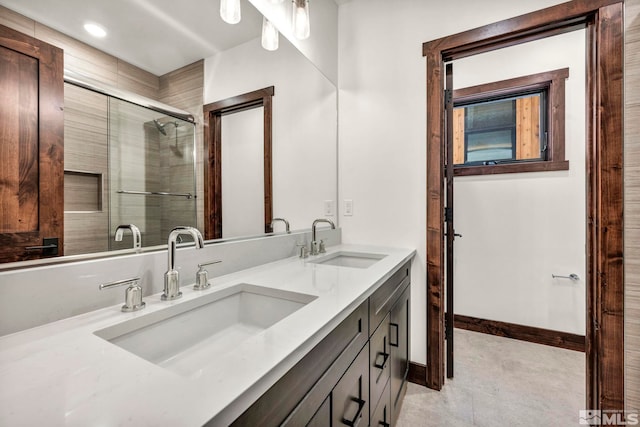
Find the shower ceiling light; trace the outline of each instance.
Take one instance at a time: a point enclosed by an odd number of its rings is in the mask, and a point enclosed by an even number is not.
[[[104,38],[107,34],[105,29],[99,25],[94,23],[87,23],[85,24],[84,25],[84,29],[90,34],[95,37],[100,38]]]
[[[241,18],[241,11],[240,0],[220,0],[220,15],[222,20],[230,24],[236,24],[240,22]]]
[[[308,38],[310,34],[309,2],[309,0],[293,0],[292,24],[295,37],[299,40],[303,40]]]
[[[274,51],[278,49],[279,43],[279,33],[275,26],[265,17],[263,17],[262,34],[262,47],[269,51]]]

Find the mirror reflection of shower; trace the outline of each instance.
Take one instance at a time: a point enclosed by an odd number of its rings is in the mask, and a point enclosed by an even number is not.
[[[109,102],[109,215],[110,231],[120,224],[135,224],[140,230],[144,247],[166,243],[166,236],[174,227],[183,225],[196,226],[197,220],[195,133],[196,128],[193,122],[168,115],[113,97]],[[112,237],[108,243],[111,250],[130,248],[133,242],[116,242]]]
[[[159,132],[165,136],[169,136],[166,129],[166,125],[171,125],[175,126],[175,140],[174,145],[169,146],[171,150],[175,155],[179,157],[183,157],[183,153],[180,150],[178,146],[178,128],[180,125],[178,121],[171,121],[162,123],[157,119],[153,119],[153,122]]]

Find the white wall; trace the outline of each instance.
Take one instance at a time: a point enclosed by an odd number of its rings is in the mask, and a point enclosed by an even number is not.
[[[445,2],[434,0],[352,0],[339,7],[339,149],[340,199],[354,199],[354,213],[353,217],[341,217],[344,243],[384,244],[417,248],[418,254],[412,269],[412,307],[411,360],[426,363],[426,298],[425,287],[426,243],[425,239],[426,197],[426,106],[425,61],[422,55],[422,43],[437,38],[557,4],[563,2],[556,0],[533,0],[518,2],[510,0],[488,0],[484,1],[452,0]]]
[[[289,219],[292,229],[310,228],[314,219],[324,217],[324,200],[332,200],[335,204],[337,183],[336,159],[337,95],[335,87],[302,55],[289,43],[281,37],[279,50],[270,53],[261,47],[259,38],[205,60],[205,104],[270,86],[276,87],[273,99],[273,216]],[[334,216],[327,217],[335,220]]]
[[[585,335],[586,298],[585,287],[585,113],[585,31],[575,31],[567,34],[454,61],[454,89],[568,67],[570,76],[566,81],[566,158],[570,163],[570,171],[459,177],[455,179],[454,224],[457,232],[464,235],[455,243],[455,313],[486,319],[501,321]],[[553,273],[561,275],[577,273],[581,280],[577,282],[552,278]]]
[[[222,238],[257,235],[264,233],[264,149],[263,124],[264,108],[260,107],[223,116],[221,133],[222,145],[221,149],[222,191]]]

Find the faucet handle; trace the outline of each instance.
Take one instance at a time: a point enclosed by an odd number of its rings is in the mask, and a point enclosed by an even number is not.
[[[326,253],[326,250],[324,240],[321,239],[319,245],[318,253]]]
[[[125,303],[121,308],[123,312],[131,312],[141,310],[147,305],[142,299],[142,289],[139,285],[140,278],[135,278],[126,279],[99,285],[99,289],[102,290],[120,286],[129,285],[125,292]]]
[[[209,261],[211,262],[202,263],[198,264],[198,270],[196,274],[196,282],[193,288],[195,290],[203,290],[208,288],[212,285],[208,281],[208,271],[203,267],[210,265],[219,263],[223,262],[220,260]]]

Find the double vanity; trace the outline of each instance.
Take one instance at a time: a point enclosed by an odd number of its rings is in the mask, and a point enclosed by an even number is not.
[[[0,337],[0,425],[120,425],[124,426],[275,425],[361,425],[393,425],[402,400],[408,366],[410,264],[414,250],[338,244],[327,248],[324,254],[304,258],[293,256],[209,279],[212,286],[204,290],[194,290],[192,286],[181,286],[182,298],[164,301],[160,293],[145,297],[145,309],[123,313],[119,304]],[[181,258],[192,252],[193,248],[181,250]]]

